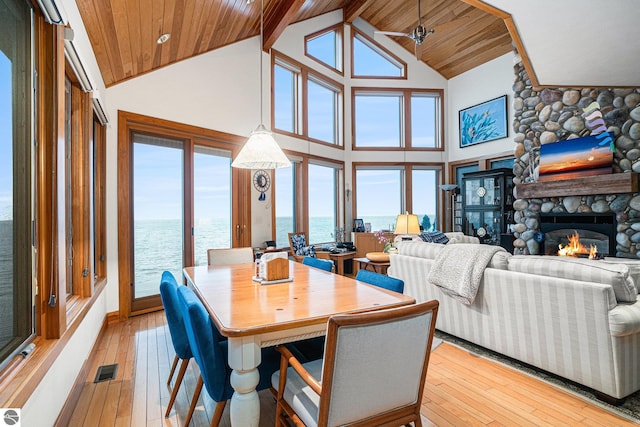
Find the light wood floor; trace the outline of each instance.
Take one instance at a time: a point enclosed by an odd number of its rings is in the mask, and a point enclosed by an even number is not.
[[[422,407],[423,423],[427,426],[470,426],[474,425],[511,426],[579,425],[584,426],[638,426],[580,398],[506,367],[473,355],[444,342],[432,353]],[[84,387],[72,415],[69,426],[182,426],[198,375],[196,361],[191,362],[170,418],[164,419],[164,414],[170,394],[166,382],[174,354],[163,311],[136,317],[124,322],[109,325],[99,340],[89,360],[90,366]],[[208,426],[213,406],[204,389],[191,426]],[[261,426],[272,426],[274,417],[274,401],[266,389],[261,394]],[[99,365],[118,363],[119,367],[116,379],[106,382],[92,383]],[[229,426],[228,404],[221,425]]]

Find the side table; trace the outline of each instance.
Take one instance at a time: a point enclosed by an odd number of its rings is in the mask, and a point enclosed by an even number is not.
[[[390,261],[382,262],[377,262],[371,261],[366,258],[354,258],[354,265],[357,266],[355,272],[356,274],[359,269],[368,270],[381,274],[387,274],[387,270],[390,265]]]

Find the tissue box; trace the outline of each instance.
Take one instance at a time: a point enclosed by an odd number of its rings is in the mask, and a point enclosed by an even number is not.
[[[265,253],[260,260],[260,278],[269,281],[285,279],[289,278],[289,262],[286,252],[277,252],[275,253]]]

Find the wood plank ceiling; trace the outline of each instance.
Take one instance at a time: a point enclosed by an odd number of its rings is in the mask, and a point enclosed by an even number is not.
[[[259,35],[260,0],[247,4],[247,0],[76,0],[90,39],[105,83],[108,87],[167,65],[255,36]],[[444,28],[429,36],[421,48],[421,60],[447,78],[451,78],[512,50],[511,38],[503,20],[469,4],[479,2],[468,0],[421,0],[422,23],[428,29],[464,17],[461,23]],[[417,26],[417,0],[264,0],[265,9],[264,34],[264,48],[269,49],[288,25],[342,8],[346,23],[360,17],[379,30],[409,32]],[[409,51],[414,52],[414,42],[406,36],[393,38]],[[162,33],[171,33],[170,40],[163,44],[155,42]]]

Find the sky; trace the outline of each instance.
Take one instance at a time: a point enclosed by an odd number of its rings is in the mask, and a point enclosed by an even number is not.
[[[0,154],[0,192],[0,220],[7,220],[12,219],[13,215],[13,171],[12,167],[13,153],[12,145],[13,135],[12,122],[13,124],[12,105],[11,68],[11,63],[8,57],[0,50]]]

